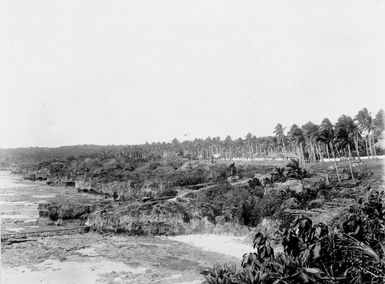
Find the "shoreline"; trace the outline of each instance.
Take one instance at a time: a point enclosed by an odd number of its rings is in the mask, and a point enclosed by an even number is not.
[[[81,235],[70,235],[46,237],[40,237],[35,240],[6,245],[2,245],[1,270],[1,284],[24,284],[27,278],[29,283],[54,283],[81,283],[168,283],[172,284],[176,283],[195,284],[202,283],[204,279],[200,273],[203,268],[207,268],[222,261],[238,263],[239,258],[232,255],[221,254],[217,251],[207,250],[195,241],[188,243],[181,241],[154,236],[140,237],[133,237],[121,235],[105,235],[93,232]],[[54,195],[42,192],[36,193],[41,189],[47,191],[59,188],[46,185],[34,184],[27,181],[20,180],[12,174],[8,174],[9,181],[15,181],[14,186],[6,184],[0,190],[11,195],[0,195],[2,204],[13,205],[8,206],[8,210],[15,210],[11,208],[24,208],[27,203],[32,206],[36,204],[25,199],[26,189],[33,200],[40,201],[40,197],[45,197]],[[23,230],[17,222],[10,230],[14,232]],[[10,218],[8,221],[12,221],[17,215],[8,214]],[[197,240],[204,238],[204,235],[196,235]],[[227,245],[232,237],[228,237]],[[7,178],[2,175],[3,181]],[[187,237],[182,235],[178,238]]]

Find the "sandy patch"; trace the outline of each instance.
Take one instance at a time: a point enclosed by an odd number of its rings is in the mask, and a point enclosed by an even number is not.
[[[199,248],[205,251],[217,252],[231,256],[241,259],[244,253],[252,252],[253,250],[252,245],[244,244],[246,237],[238,237],[225,235],[205,234],[192,234],[190,235],[185,235],[173,236],[167,237],[167,239],[181,242],[189,244]]]

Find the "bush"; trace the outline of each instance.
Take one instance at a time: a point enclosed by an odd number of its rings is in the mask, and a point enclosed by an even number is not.
[[[230,284],[234,283],[234,276],[236,275],[237,271],[236,266],[232,264],[223,264],[221,265],[215,265],[211,268],[207,269],[209,270],[202,271],[202,273],[205,277],[207,283],[212,284]]]
[[[287,177],[290,178],[301,179],[308,176],[308,174],[306,170],[300,167],[299,162],[299,160],[295,159],[291,159],[291,160],[287,165]]]
[[[313,224],[309,218],[303,217],[297,217],[285,231],[282,236],[283,253],[275,254],[268,238],[262,233],[257,233],[252,244],[256,252],[243,255],[242,270],[229,274],[227,279],[234,281],[229,283],[259,283],[273,284],[284,283],[288,284],[307,283],[341,284],[348,283],[385,283],[385,211],[384,196],[378,193],[374,193],[370,197],[368,202],[361,206],[351,208],[351,212],[346,217],[344,222],[335,227],[331,227],[321,223]],[[225,278],[215,278],[220,273],[211,273],[210,283],[225,283],[220,281]]]
[[[173,173],[169,178],[170,180],[170,185],[171,187],[182,186],[180,187],[194,185],[207,182],[208,180],[208,172],[201,168],[194,168],[196,169],[186,170],[178,170]]]

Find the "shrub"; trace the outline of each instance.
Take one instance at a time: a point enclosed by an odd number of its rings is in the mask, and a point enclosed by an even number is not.
[[[287,165],[288,170],[287,177],[290,178],[301,179],[307,176],[308,176],[308,174],[306,170],[300,167],[298,159],[291,159],[291,160]]]
[[[285,231],[282,236],[283,253],[275,254],[268,239],[263,233],[256,234],[253,242],[254,252],[243,255],[242,269],[230,277],[231,281],[226,283],[260,283],[273,284],[284,283],[288,284],[301,283],[323,283],[327,284],[362,283],[385,283],[385,247],[384,243],[385,237],[385,211],[384,196],[378,193],[374,193],[370,197],[368,202],[361,206],[351,208],[351,212],[340,226],[331,227],[321,223],[315,224],[307,217],[297,217]],[[211,283],[222,283],[214,276],[218,274],[212,274]]]
[[[234,277],[237,273],[236,266],[232,264],[224,264],[220,265],[215,265],[211,268],[208,269],[204,271],[202,271],[202,273],[205,277],[207,283],[212,284],[230,284],[234,283]]]

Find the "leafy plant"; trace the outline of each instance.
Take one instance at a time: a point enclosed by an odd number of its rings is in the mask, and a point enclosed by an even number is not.
[[[286,180],[285,168],[283,167],[275,167],[272,176],[272,182],[285,182]]]
[[[236,266],[232,264],[225,264],[221,265],[214,265],[213,267],[201,272],[204,276],[208,284],[230,284],[234,283],[234,278],[237,272]]]
[[[299,160],[297,159],[291,159],[289,163],[287,165],[288,170],[287,177],[290,178],[301,179],[307,176],[307,171],[304,169],[300,167]]]
[[[341,224],[333,227],[321,223],[315,224],[309,218],[302,216],[296,218],[284,232],[282,236],[283,253],[275,254],[268,238],[262,233],[257,233],[253,241],[254,252],[245,254],[242,261],[241,270],[231,275],[231,283],[290,284],[301,283],[349,284],[358,283],[385,283],[385,207],[383,194],[373,193],[369,198],[368,202],[360,206],[351,208],[350,213]],[[223,282],[208,282],[212,283],[225,283]]]

